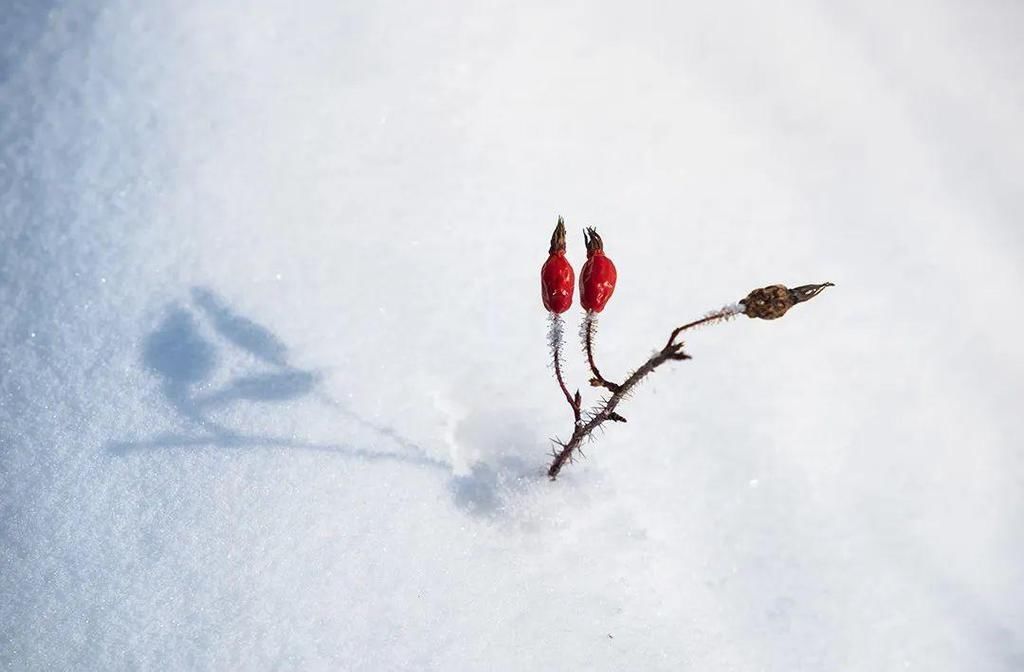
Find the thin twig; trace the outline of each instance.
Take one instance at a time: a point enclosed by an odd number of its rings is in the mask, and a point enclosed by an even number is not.
[[[833,283],[826,283],[819,285],[807,285],[790,289],[779,284],[754,290],[738,303],[727,306],[700,319],[685,324],[673,330],[664,347],[654,354],[616,389],[612,391],[612,395],[586,414],[587,420],[582,423],[578,405],[579,395],[577,390],[577,404],[573,405],[575,422],[573,433],[569,441],[556,444],[562,449],[553,451],[553,460],[547,473],[550,480],[555,480],[566,463],[573,461],[583,442],[607,421],[626,422],[624,418],[616,412],[617,405],[646,377],[666,362],[691,359],[683,350],[684,344],[677,340],[682,333],[690,329],[727,320],[739,314],[746,314],[749,318],[776,319],[785,314],[792,306],[814,297]],[[569,400],[568,391],[562,383],[563,391]],[[600,376],[590,361],[596,377]],[[558,370],[556,357],[556,375]]]
[[[668,345],[650,358],[638,369],[605,401],[593,413],[587,422],[581,424],[577,422],[572,436],[557,453],[548,471],[548,478],[555,480],[565,463],[573,459],[574,453],[578,451],[584,440],[588,438],[593,431],[609,420],[623,422],[624,418],[615,412],[616,407],[645,377],[667,361],[689,359],[690,357],[682,352],[682,344]]]
[[[682,351],[683,344],[675,341],[682,332],[695,327],[728,319],[741,311],[738,307],[728,306],[701,319],[686,324],[674,329],[668,341],[661,351],[654,354],[623,383],[614,390],[612,395],[598,407],[596,411],[588,414],[590,419],[581,425],[577,414],[575,428],[571,439],[563,445],[548,470],[548,477],[554,481],[566,462],[572,462],[574,452],[578,452],[583,441],[588,438],[593,431],[608,421],[626,422],[624,418],[615,411],[619,403],[648,375],[667,361],[679,361],[691,358]]]
[[[698,320],[683,325],[673,330],[666,344],[666,348],[672,345],[682,332],[695,327],[715,323],[715,322],[728,319],[736,314],[737,310],[733,306],[729,306],[714,312]]]

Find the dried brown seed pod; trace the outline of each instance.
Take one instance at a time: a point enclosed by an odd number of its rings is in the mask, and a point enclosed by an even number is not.
[[[745,314],[751,318],[770,320],[782,317],[790,308],[798,303],[811,299],[827,287],[835,286],[830,281],[822,284],[801,286],[791,289],[781,285],[774,285],[753,290],[743,299],[739,303],[743,304]]]

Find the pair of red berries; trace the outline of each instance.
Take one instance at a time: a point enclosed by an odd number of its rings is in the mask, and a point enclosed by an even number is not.
[[[601,312],[614,292],[617,275],[613,262],[605,255],[602,239],[592,227],[584,231],[587,254],[587,260],[581,270],[580,279],[580,303],[587,312]],[[560,216],[551,240],[548,258],[541,268],[541,284],[543,305],[551,313],[563,313],[571,307],[574,287],[574,271],[566,256],[566,232],[563,220]]]

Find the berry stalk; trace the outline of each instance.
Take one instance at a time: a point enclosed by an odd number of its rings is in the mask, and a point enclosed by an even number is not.
[[[581,404],[582,398],[578,389],[574,397],[570,393],[564,379],[561,366],[561,354],[563,342],[564,325],[561,315],[552,311],[549,315],[550,323],[548,337],[556,379],[568,403],[573,410],[575,427],[581,423]]]
[[[587,311],[581,330],[581,335],[586,356],[593,376],[589,381],[592,387],[603,387],[614,393],[620,389],[620,385],[607,380],[603,376],[600,372],[596,364],[594,353],[594,342],[596,337],[598,317],[594,311]]]

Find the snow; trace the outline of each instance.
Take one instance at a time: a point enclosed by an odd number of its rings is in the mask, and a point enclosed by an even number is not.
[[[1018,670],[1024,668],[1024,466],[1018,424],[1024,381],[1018,289],[1024,286],[1024,98],[1020,3],[917,2],[401,3],[8,0],[0,14],[0,664],[4,669],[601,670]],[[543,478],[550,437],[569,434],[573,419],[550,371],[537,277],[557,214],[567,217],[570,260],[582,264],[582,226],[597,226],[620,273],[596,346],[601,372],[613,380],[641,362],[676,326],[766,284],[837,283],[774,323],[737,318],[693,333],[686,342],[693,359],[661,368],[620,410],[630,422],[609,427],[554,484]],[[581,388],[589,376],[570,338],[566,376]]]

